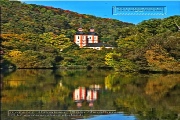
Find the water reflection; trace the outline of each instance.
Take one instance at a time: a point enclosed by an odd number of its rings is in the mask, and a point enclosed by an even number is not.
[[[2,115],[6,120],[10,119],[19,120],[19,118],[12,118],[7,116],[7,110],[22,110],[26,109],[31,110],[115,110],[119,112],[123,113],[123,116],[128,115],[126,116],[134,115],[134,117],[140,120],[148,119],[156,119],[173,120],[178,119],[180,111],[180,107],[179,103],[180,99],[180,75],[178,74],[152,74],[122,73],[114,73],[110,71],[93,70],[89,71],[83,70],[58,71],[46,70],[18,70],[13,73],[3,77],[1,84],[2,85],[1,90],[2,90],[1,95],[2,111]],[[88,118],[90,114],[85,114],[84,116],[76,117],[79,118]],[[47,120],[51,118],[44,117],[43,119]],[[109,113],[107,114],[113,114],[112,116],[117,113]],[[73,118],[69,116],[65,119]],[[98,115],[102,115],[100,112]]]
[[[93,84],[95,85],[90,85],[90,87],[88,88],[82,87],[78,87],[78,88],[74,90],[73,95],[73,100],[77,103],[77,107],[79,108],[82,107],[82,102],[86,101],[85,100],[89,103],[89,107],[93,107],[94,105],[94,101],[97,100],[98,93],[97,92],[99,89],[100,91],[100,85]]]
[[[76,89],[75,89],[73,93],[73,100],[77,103],[77,107],[81,107],[82,106],[82,102],[86,99],[86,91],[85,87],[80,87]]]
[[[92,85],[91,86],[90,84],[89,89],[100,90],[101,88],[102,87],[98,84],[94,84]]]
[[[96,99],[97,101],[97,91],[95,90],[88,90],[87,93],[87,99],[86,99],[88,103],[89,101],[89,107],[93,107],[93,103]]]

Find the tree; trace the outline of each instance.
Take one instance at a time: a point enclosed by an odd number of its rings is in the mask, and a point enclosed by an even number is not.
[[[133,71],[137,71],[137,67],[134,63],[127,59],[122,58],[120,53],[115,53],[115,52],[113,53],[107,53],[105,57],[105,63],[110,66],[112,67],[117,71],[129,71],[127,72]]]

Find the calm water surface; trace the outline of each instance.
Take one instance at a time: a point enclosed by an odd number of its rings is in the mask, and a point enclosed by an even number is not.
[[[98,120],[180,120],[180,74],[148,74],[126,73],[114,73],[113,71],[95,70],[59,70],[55,71],[51,70],[18,70],[13,73],[2,75],[1,86],[1,120],[69,120],[73,119]]]

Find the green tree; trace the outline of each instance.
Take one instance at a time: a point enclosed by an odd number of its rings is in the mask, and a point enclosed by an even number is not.
[[[128,72],[133,71],[137,71],[137,67],[134,63],[127,59],[122,58],[120,53],[115,53],[115,52],[113,53],[107,53],[105,57],[105,63],[110,66],[112,67],[117,71],[130,71]]]

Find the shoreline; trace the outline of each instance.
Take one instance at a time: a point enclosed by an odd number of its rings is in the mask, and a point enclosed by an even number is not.
[[[1,68],[1,73],[3,73],[15,71],[18,69],[24,69],[24,70],[30,69],[39,70],[37,69],[46,70],[48,69],[51,70],[49,69],[54,70],[62,70],[60,69],[65,70],[74,70],[78,69],[76,70],[80,69],[89,70],[94,69],[109,70],[113,70],[113,68],[111,67],[95,67],[87,66],[83,66],[79,65],[81,66],[59,66],[46,68],[46,67],[30,68],[14,68],[16,69],[8,68],[10,69],[6,68],[6,69]],[[180,74],[180,71],[155,71],[143,70],[139,70],[134,72],[130,71],[122,71],[123,72],[129,73],[133,73],[148,74]],[[121,73],[121,71],[117,71],[114,70],[114,72],[118,72]]]

